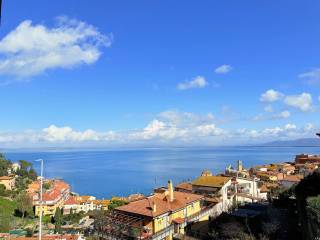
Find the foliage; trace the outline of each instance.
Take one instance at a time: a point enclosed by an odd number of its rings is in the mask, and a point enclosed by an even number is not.
[[[33,164],[30,162],[24,160],[20,160],[19,163],[21,167],[17,172],[18,176],[19,176],[23,178],[27,178],[32,180],[36,180],[37,176],[37,175],[34,169],[33,168]]]
[[[0,232],[8,232],[12,227],[14,223],[14,219],[13,214],[16,207],[16,203],[17,202],[6,199],[0,197]]]
[[[63,220],[62,210],[59,208],[57,208],[53,219],[55,227],[55,232],[57,233],[61,233],[62,229],[61,228]]]
[[[320,224],[320,195],[319,195],[315,197],[311,197],[307,198],[307,209],[310,214],[310,217],[319,222]]]
[[[8,167],[9,169],[12,163],[10,162],[12,161],[7,160],[5,156],[3,155],[5,154],[0,153],[0,176],[7,176],[8,174]]]
[[[44,190],[49,190],[51,188],[52,184],[49,182],[44,182],[43,185]]]
[[[127,201],[122,200],[118,199],[112,199],[109,204],[108,206],[108,210],[114,210],[116,208],[127,204]]]
[[[32,200],[28,194],[24,192],[22,192],[16,197],[17,207],[18,213],[20,213],[23,220],[26,215],[30,216],[33,215],[33,209]]]
[[[2,184],[0,184],[0,196],[8,196],[8,193],[4,185]]]
[[[67,215],[64,215],[63,218],[63,222],[67,222],[73,224],[79,223],[79,222],[85,215],[85,214],[80,212],[80,213],[69,212],[71,213]]]
[[[320,231],[319,233],[320,226],[320,222],[318,217],[319,201],[317,197],[320,193],[320,174],[317,170],[313,174],[309,175],[305,178],[296,186],[295,191],[297,199],[297,203],[300,222],[302,226],[302,232],[304,235],[304,239],[314,239],[320,236]]]
[[[311,197],[307,198],[307,204],[306,209],[309,225],[309,227],[315,236],[319,237],[320,235],[320,195],[319,195],[315,197]]]

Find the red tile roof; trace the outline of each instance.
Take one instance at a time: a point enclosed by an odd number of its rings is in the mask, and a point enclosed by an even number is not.
[[[192,189],[192,184],[187,182],[183,182],[175,186],[176,189],[181,189],[186,191],[190,191],[191,193]]]
[[[2,176],[1,175],[0,180],[10,180],[14,179],[14,176]]]
[[[174,199],[171,203],[168,199],[168,195],[167,197],[165,193],[157,193],[153,195],[140,200],[135,201],[123,206],[116,208],[116,210],[150,217],[155,217],[161,215],[165,213],[172,212],[185,207],[189,204],[195,201],[199,200],[203,198],[203,196],[194,194],[174,191]],[[153,211],[154,204],[156,207],[155,211]]]

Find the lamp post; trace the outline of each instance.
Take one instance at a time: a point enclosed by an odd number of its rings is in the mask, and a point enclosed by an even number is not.
[[[43,159],[39,159],[34,161],[40,161],[41,165],[40,178],[40,209],[39,226],[39,240],[43,239],[42,238],[42,218],[43,212],[42,208],[43,200]]]

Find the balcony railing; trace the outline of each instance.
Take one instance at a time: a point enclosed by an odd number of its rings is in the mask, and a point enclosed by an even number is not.
[[[159,231],[152,235],[151,239],[154,240],[159,240],[164,238],[174,233],[174,225],[172,224],[167,227]]]
[[[203,217],[205,216],[209,216],[213,214],[214,209],[211,207],[208,207],[201,209],[199,212],[192,215],[186,218],[186,223],[197,221]]]

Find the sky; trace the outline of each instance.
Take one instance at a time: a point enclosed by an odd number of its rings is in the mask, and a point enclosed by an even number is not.
[[[316,0],[295,1],[215,0],[190,1],[148,0],[108,0],[54,1],[48,0],[8,1],[4,0],[0,36],[0,107],[2,114],[0,121],[0,147],[99,146],[213,146],[263,143],[270,141],[312,137],[319,128],[320,94],[320,14],[320,2]]]

